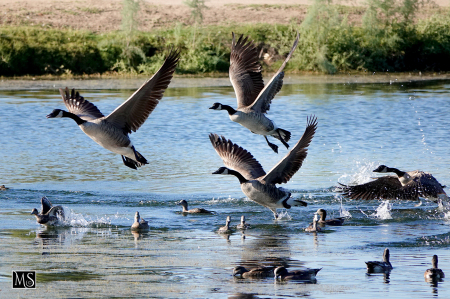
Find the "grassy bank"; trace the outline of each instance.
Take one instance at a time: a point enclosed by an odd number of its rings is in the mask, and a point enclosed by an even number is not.
[[[279,25],[258,24],[248,25],[208,26],[195,25],[187,26],[178,24],[166,29],[155,30],[151,32],[123,31],[96,34],[84,31],[44,29],[40,27],[0,27],[0,76],[103,74],[109,73],[124,74],[151,74],[155,72],[172,46],[182,49],[182,59],[177,70],[177,74],[224,73],[228,72],[231,37],[231,32],[248,35],[255,41],[265,58],[264,69],[270,71],[275,70],[289,50],[293,42],[297,30],[300,34],[299,46],[287,67],[287,71],[315,71],[329,73],[356,71],[376,72],[381,71],[397,72],[416,71],[450,71],[450,14],[441,13],[422,20],[415,20],[414,14],[418,7],[385,7],[373,5],[366,8],[361,25],[351,25],[342,12],[342,7],[329,5],[323,0],[318,0],[309,9],[307,17],[301,24]],[[388,1],[373,1],[373,3],[391,3]]]

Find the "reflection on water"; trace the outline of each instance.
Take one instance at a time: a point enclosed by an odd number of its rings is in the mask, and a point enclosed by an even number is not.
[[[208,107],[215,101],[236,106],[233,92],[228,83],[219,87],[169,88],[163,100],[140,130],[130,136],[150,163],[137,171],[125,168],[119,158],[93,143],[70,119],[52,123],[44,117],[51,111],[64,106],[55,87],[75,87],[107,114],[125,100],[134,87],[118,85],[116,90],[103,90],[93,85],[85,90],[74,81],[58,82],[47,90],[0,91],[2,141],[0,171],[1,183],[11,188],[0,192],[0,243],[0,297],[24,297],[25,292],[11,289],[12,270],[36,270],[38,288],[25,296],[39,298],[49,293],[56,297],[116,297],[139,298],[151,296],[163,298],[278,298],[308,296],[315,298],[373,298],[380,295],[392,298],[450,298],[450,288],[445,281],[424,282],[423,275],[433,254],[439,255],[441,268],[445,271],[450,265],[449,206],[440,209],[434,202],[424,201],[419,207],[413,201],[395,202],[361,201],[344,199],[335,192],[337,183],[357,184],[369,181],[377,165],[386,164],[408,170],[420,169],[431,172],[443,184],[450,185],[449,128],[449,81],[411,82],[393,80],[392,84],[367,83],[355,85],[354,81],[302,82],[284,86],[269,114],[279,126],[291,130],[293,141],[300,138],[307,115],[316,114],[319,126],[302,167],[285,187],[296,197],[307,202],[307,207],[280,211],[283,220],[274,220],[270,211],[246,199],[233,177],[218,179],[210,174],[223,163],[209,144],[208,133],[221,134],[248,149],[266,169],[276,164],[287,151],[274,154],[264,140],[233,123],[225,115],[209,112]],[[255,280],[235,279],[231,273],[238,264],[247,268],[284,266],[290,269],[321,268],[316,284],[274,283],[273,277]],[[44,228],[29,213],[43,195],[66,210],[66,220],[61,226]],[[347,217],[342,227],[324,227],[324,232],[312,235],[304,232],[318,208],[326,209],[330,217]],[[384,247],[389,247],[394,268],[390,273],[367,276],[364,262],[378,256]],[[190,205],[216,211],[214,215],[184,215],[175,203],[186,199]],[[136,209],[149,223],[149,232],[130,231]],[[224,235],[216,232],[229,214],[232,220],[233,233]],[[252,227],[244,231],[234,230],[243,214]]]

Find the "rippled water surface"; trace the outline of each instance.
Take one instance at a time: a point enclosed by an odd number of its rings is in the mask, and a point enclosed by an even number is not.
[[[275,221],[271,212],[245,198],[235,177],[210,174],[224,164],[211,146],[208,136],[210,132],[223,135],[250,151],[268,172],[288,151],[276,140],[271,140],[280,146],[280,154],[273,153],[263,138],[230,121],[226,112],[207,109],[216,101],[236,107],[233,89],[227,86],[188,88],[176,83],[166,91],[164,98],[143,126],[131,136],[136,149],[151,163],[135,171],[124,166],[119,156],[111,153],[94,143],[69,119],[45,119],[54,108],[65,108],[57,89],[0,90],[0,182],[11,189],[0,192],[0,298],[40,298],[50,293],[55,297],[249,298],[280,298],[308,296],[314,298],[419,298],[450,297],[449,279],[433,284],[424,281],[423,272],[430,267],[433,254],[439,255],[439,267],[450,276],[450,212],[427,200],[417,208],[415,202],[350,201],[342,198],[334,189],[338,182],[348,184],[368,182],[375,175],[372,171],[381,163],[407,171],[418,169],[430,172],[444,185],[449,185],[450,81],[370,83],[302,82],[291,78],[273,102],[268,116],[280,127],[292,132],[291,146],[295,144],[305,129],[307,116],[313,114],[318,117],[318,128],[302,167],[285,187],[309,206],[281,212],[283,219]],[[284,265],[291,269],[322,268],[315,283],[293,282],[274,282],[273,277],[257,280],[236,279],[231,275],[235,265]],[[81,81],[55,83],[55,87],[76,87],[105,114],[110,113],[133,93],[131,89],[98,89],[102,82],[84,87]],[[50,229],[39,225],[30,213],[33,207],[39,208],[41,196],[47,196],[54,205],[63,205],[67,217],[63,225]],[[344,226],[327,228],[317,235],[303,232],[318,208],[325,208],[330,216],[348,216]],[[367,275],[364,261],[380,260],[385,247],[390,249],[393,269],[390,275]],[[33,290],[12,290],[12,270],[34,270],[37,274],[37,288]],[[224,224],[228,214],[234,227],[242,214],[252,227],[244,232],[235,230],[230,236],[217,234],[217,229]],[[176,201],[186,199],[192,207],[203,207],[216,212],[212,215],[182,215]],[[150,231],[139,234],[130,232],[135,210],[150,222]]]

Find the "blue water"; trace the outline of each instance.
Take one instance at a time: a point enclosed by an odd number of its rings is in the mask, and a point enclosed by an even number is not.
[[[315,298],[373,298],[381,295],[396,298],[449,298],[450,292],[447,281],[433,285],[424,281],[423,272],[430,267],[432,254],[438,254],[440,268],[450,276],[450,213],[427,201],[415,208],[416,202],[394,202],[390,205],[376,201],[361,202],[345,200],[334,191],[338,182],[348,184],[368,182],[375,175],[372,171],[381,163],[407,171],[418,169],[430,172],[444,185],[450,184],[449,131],[449,81],[370,83],[336,83],[316,82],[298,83],[292,77],[273,101],[268,115],[280,127],[292,132],[291,146],[297,142],[306,127],[306,116],[317,115],[319,125],[302,167],[284,187],[308,203],[307,207],[282,211],[283,219],[275,222],[270,211],[246,199],[235,177],[211,175],[223,163],[210,144],[208,133],[218,133],[247,148],[268,172],[288,152],[279,141],[272,139],[279,146],[280,154],[273,153],[263,138],[230,121],[226,112],[207,109],[215,102],[236,106],[233,89],[226,86],[207,86],[199,88],[184,88],[175,80],[145,124],[131,137],[136,148],[151,163],[135,171],[124,166],[120,157],[100,147],[84,134],[71,119],[45,119],[54,108],[65,108],[57,89],[0,90],[0,127],[2,144],[0,148],[0,182],[11,189],[0,192],[0,297],[42,297],[47,291],[58,297],[154,297],[237,298],[236,294],[253,294],[254,298],[278,298],[308,296]],[[237,265],[269,265],[286,264],[290,269],[321,268],[315,284],[295,283],[274,283],[273,278],[249,281],[232,278],[232,269]],[[79,88],[82,95],[93,103],[106,115],[128,98],[133,89],[83,89],[83,81],[73,81],[69,87]],[[30,213],[44,195],[66,210],[67,219],[63,227],[48,229],[39,225]],[[325,232],[314,235],[303,232],[318,208],[325,208],[330,216],[349,216],[343,227],[327,227]],[[389,247],[394,268],[389,277],[366,274],[364,261],[380,260],[385,247]],[[12,290],[12,270],[37,271],[37,290]],[[229,214],[234,227],[244,214],[252,227],[244,233],[237,231],[227,238],[216,233]],[[185,198],[192,207],[204,207],[217,213],[209,216],[191,215],[183,216],[175,202]],[[136,210],[150,222],[150,232],[138,235],[129,230]]]

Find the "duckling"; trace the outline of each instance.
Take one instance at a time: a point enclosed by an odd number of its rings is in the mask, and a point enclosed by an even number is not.
[[[182,200],[177,203],[177,205],[182,205],[182,213],[197,214],[213,214],[214,212],[201,208],[188,209],[188,204],[186,200]]]
[[[288,271],[285,267],[282,266],[278,267],[274,270],[275,279],[286,280],[297,280],[312,281],[316,280],[316,277],[317,273],[323,268],[317,269],[311,269]]]
[[[390,262],[390,255],[389,250],[387,247],[384,251],[383,256],[383,261],[373,261],[365,262],[367,266],[367,272],[370,273],[382,273],[387,272],[392,270],[393,268]]]
[[[10,189],[4,185],[0,185],[0,191],[4,191]]]
[[[104,116],[95,105],[84,99],[79,93],[74,90],[69,95],[69,89],[59,89],[68,112],[60,109],[54,109],[46,118],[59,118],[64,117],[73,119],[84,133],[97,143],[106,149],[114,153],[121,155],[124,165],[133,169],[149,163],[135,148],[131,141],[129,134],[133,131],[138,130],[143,124],[161,100],[164,92],[171,80],[179,59],[179,51],[171,51],[164,63],[158,71],[135,92],[131,96],[130,98],[118,107],[108,116]]]
[[[260,266],[262,267],[253,268],[249,270],[242,266],[236,266],[233,271],[233,276],[237,276],[241,278],[264,278],[272,276],[274,268],[272,267],[268,267]]]
[[[298,44],[299,38],[299,34],[297,33],[296,39],[289,53],[284,62],[279,69],[265,87],[261,73],[261,67],[258,61],[258,52],[252,41],[247,43],[248,37],[243,38],[242,34],[236,43],[234,33],[232,33],[232,46],[230,58],[230,67],[229,72],[230,80],[235,91],[238,105],[237,110],[228,105],[224,105],[220,103],[215,103],[208,109],[219,110],[226,110],[231,120],[245,127],[255,134],[263,135],[267,143],[274,152],[278,153],[278,146],[268,141],[267,136],[271,136],[279,140],[286,148],[290,148],[287,142],[290,140],[291,132],[277,127],[276,124],[265,115],[270,108],[272,100],[282,87],[284,75],[284,68],[291,57]]]
[[[342,226],[346,218],[340,217],[332,219],[326,220],[326,216],[327,214],[326,210],[319,208],[316,213],[320,216],[319,222],[318,220],[319,225],[341,226]]]
[[[148,221],[145,220],[140,218],[140,215],[138,211],[136,211],[134,220],[135,220],[131,227],[132,230],[144,230],[149,229],[149,226]]]
[[[245,216],[243,215],[241,216],[241,220],[240,224],[237,225],[237,229],[244,230],[251,227],[250,226],[250,225],[246,223],[245,218]]]
[[[220,137],[216,134],[210,134],[210,140],[214,148],[223,161],[225,165],[233,169],[225,167],[221,167],[212,174],[234,175],[239,181],[243,193],[251,200],[271,210],[277,220],[278,216],[277,209],[284,208],[289,209],[293,206],[307,206],[306,202],[297,199],[291,198],[291,193],[284,189],[276,186],[276,184],[287,183],[300,168],[307,155],[307,149],[315,133],[317,126],[317,118],[313,116],[307,118],[307,126],[302,137],[288,154],[272,168],[270,172],[266,174],[260,163],[255,159],[251,153],[222,136]]]
[[[317,213],[314,213],[313,223],[312,223],[306,228],[305,229],[306,232],[320,232],[321,230],[321,228],[317,226],[318,220],[319,219]]]
[[[64,211],[62,206],[52,206],[51,202],[45,196],[41,198],[41,210],[40,214],[36,208],[34,208],[30,214],[35,216],[37,220],[38,223],[41,224],[48,226],[52,226],[58,224],[60,220],[64,222],[65,218]]]
[[[397,174],[394,176],[384,176],[367,183],[353,186],[349,186],[341,184],[340,190],[343,194],[343,196],[352,199],[357,199],[370,200],[377,199],[392,200],[396,199],[403,200],[415,200],[419,201],[419,197],[429,198],[436,202],[449,201],[449,198],[443,189],[447,186],[442,185],[429,173],[417,170],[408,172],[405,172],[395,168],[391,168],[384,165],[381,165],[372,172],[386,173],[391,172]]]
[[[424,274],[424,278],[427,280],[438,280],[444,278],[445,278],[445,276],[444,272],[440,269],[438,267],[438,256],[436,255],[434,255],[432,259],[432,268],[426,270]]]
[[[218,229],[218,233],[225,234],[230,234],[232,232],[230,228],[231,217],[227,215],[226,222],[225,226],[223,226]]]

